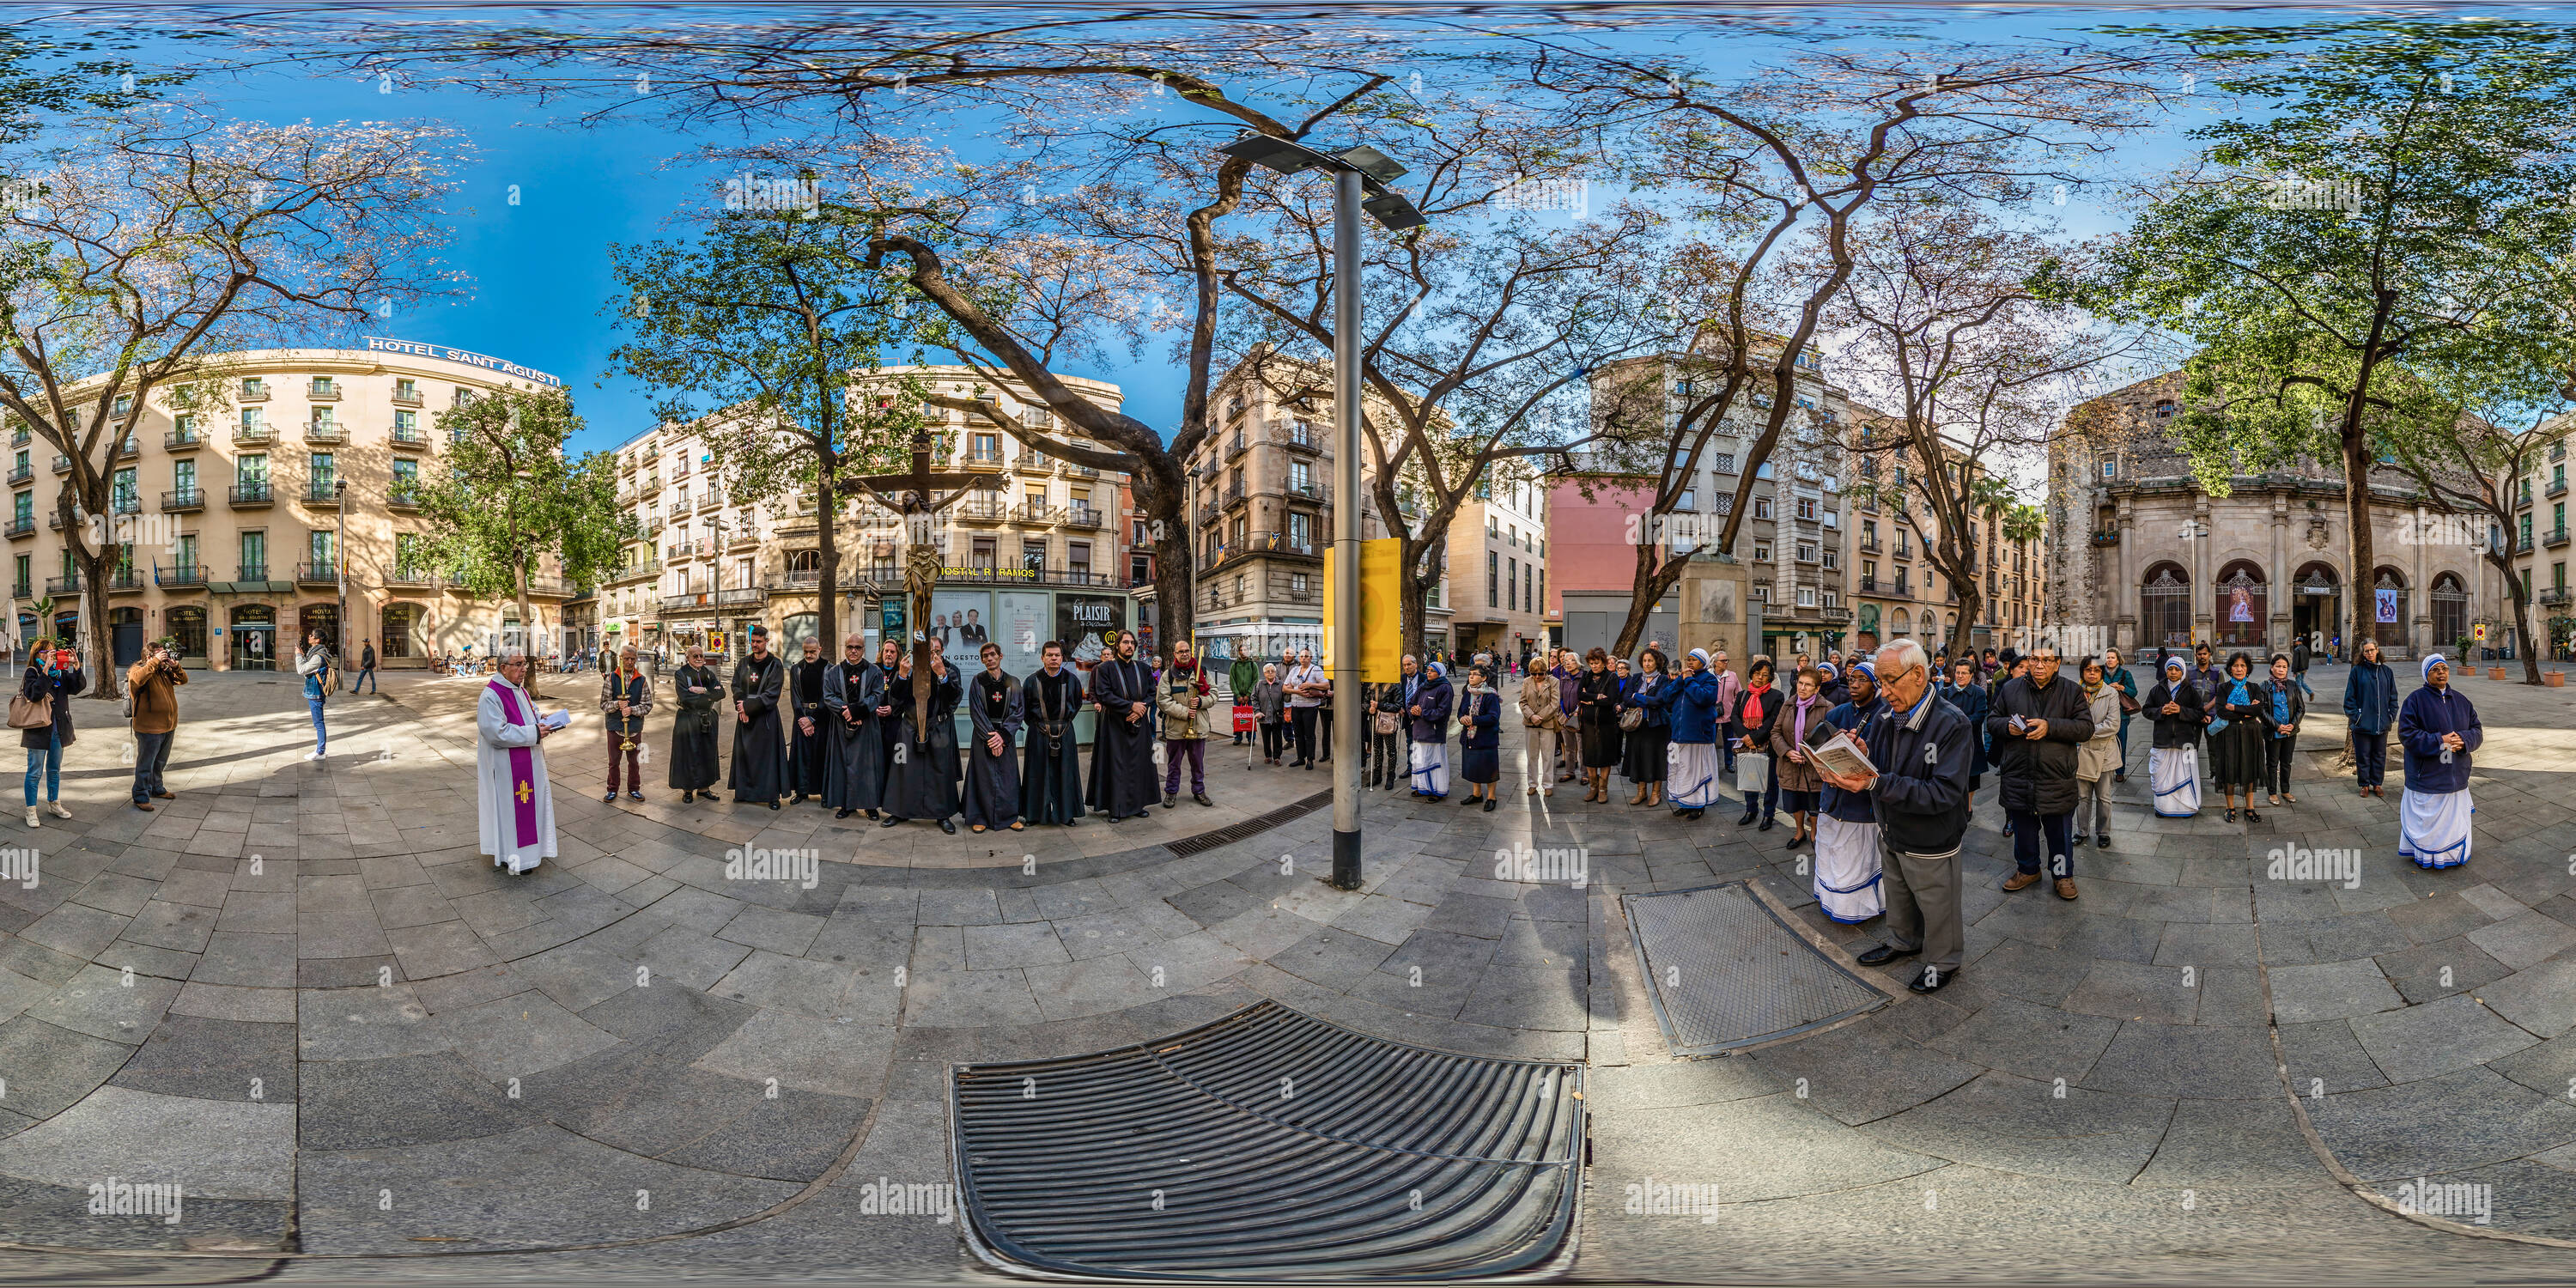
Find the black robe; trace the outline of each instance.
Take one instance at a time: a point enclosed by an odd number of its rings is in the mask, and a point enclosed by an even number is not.
[[[708,791],[721,775],[717,711],[725,692],[722,681],[711,668],[682,666],[672,672],[677,708],[668,779],[669,787],[686,791]],[[706,692],[692,695],[690,687],[702,687]]]
[[[883,723],[874,710],[883,699],[882,672],[876,665],[837,663],[828,668],[824,684],[826,769],[822,801],[834,809],[877,810],[882,800],[888,759],[883,736]]]
[[[1085,697],[1080,676],[1069,667],[1051,676],[1043,670],[1032,674],[1023,685],[1022,706],[1028,729],[1021,781],[1022,787],[1021,816],[1031,823],[1070,824],[1085,813],[1083,784],[1073,724]]]
[[[737,803],[771,803],[779,801],[786,791],[785,745],[779,708],[787,666],[773,655],[762,659],[746,658],[737,665],[732,684],[732,695],[750,717],[747,722],[737,718],[733,723],[735,731],[734,752],[728,783]]]
[[[966,684],[971,720],[971,743],[967,750],[963,805],[966,822],[1004,829],[1020,816],[1021,792],[1016,742],[1024,717],[1024,699],[1020,685],[1005,673],[997,677],[981,671]],[[988,735],[1000,734],[1004,749],[997,755],[988,750]]]
[[[935,679],[930,694],[927,738],[917,735],[910,678],[898,678],[896,710],[885,727],[904,750],[892,761],[881,808],[891,818],[939,820],[959,812],[959,754],[953,717],[961,697],[960,679],[953,670],[943,679]]]
[[[812,662],[799,661],[791,666],[789,680],[794,706],[794,720],[789,723],[790,751],[788,766],[788,786],[797,795],[822,796],[827,776],[826,723],[829,714],[822,702],[822,679],[829,664],[818,659]],[[810,719],[816,728],[812,735],[803,732],[801,722]]]
[[[1160,798],[1160,778],[1154,762],[1153,678],[1147,664],[1140,661],[1103,661],[1092,670],[1092,695],[1100,709],[1087,802],[1114,820],[1142,814]],[[1142,709],[1145,714],[1132,722],[1128,718],[1131,709]]]

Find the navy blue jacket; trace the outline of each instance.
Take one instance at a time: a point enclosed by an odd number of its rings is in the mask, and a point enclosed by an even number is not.
[[[1453,689],[1445,677],[1428,679],[1415,694],[1414,705],[1420,706],[1422,714],[1411,718],[1411,741],[1426,743],[1446,743],[1450,718],[1452,714]]]
[[[1463,696],[1461,714],[1464,720],[1460,745],[1465,750],[1498,748],[1498,725],[1502,704],[1499,692],[1476,693],[1471,691]]]
[[[1822,787],[1822,808],[1824,813],[1844,822],[1867,823],[1874,819],[1874,806],[1869,792],[1846,792],[1827,780]],[[1825,718],[1825,723],[1837,729],[1857,732],[1865,728],[1867,722],[1885,710],[1886,703],[1874,693],[1867,704],[1845,702],[1833,708]],[[1831,740],[1832,733],[1820,727],[1810,727],[1808,741],[1812,745]]]
[[[2482,744],[2482,730],[2473,704],[2453,686],[2437,689],[2427,684],[2410,693],[2403,703],[2396,729],[2406,751],[2405,790],[2439,794],[2457,792],[2467,788],[2471,770],[2471,754]],[[2442,763],[2442,734],[2460,733],[2465,747],[2449,764]]]
[[[1891,848],[1918,855],[1945,856],[1959,850],[1967,828],[1970,795],[1967,783],[1976,732],[1955,706],[1928,691],[1912,711],[1882,710],[1867,722],[1862,739],[1880,773],[1871,791],[1883,841]]]
[[[1668,728],[1671,717],[1667,700],[1672,690],[1676,689],[1675,677],[1668,674],[1657,674],[1652,690],[1642,690],[1646,677],[1642,674],[1631,678],[1620,704],[1620,710],[1636,709],[1642,712],[1639,732],[1650,730],[1662,731]]]
[[[2384,663],[2355,662],[2349,674],[2343,700],[2343,709],[2351,728],[2358,732],[2384,735],[2391,727],[2397,712],[2398,702],[2391,668]]]
[[[1657,685],[1656,696],[1668,714],[1673,742],[1685,744],[1714,744],[1717,738],[1720,719],[1718,707],[1719,682],[1713,673],[1702,670],[1670,685]]]
[[[1990,771],[1990,761],[1983,731],[1989,709],[1988,693],[1984,688],[1972,684],[1967,686],[1942,685],[1938,694],[1959,710],[1978,734],[1974,739],[1970,772],[1975,775],[1982,775]]]

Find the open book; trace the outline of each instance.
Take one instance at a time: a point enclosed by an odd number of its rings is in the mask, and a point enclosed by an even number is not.
[[[1852,741],[1847,731],[1837,729],[1832,738],[1806,749],[1808,757],[1819,766],[1840,777],[1866,779],[1876,774],[1875,766],[1859,746]]]
[[[550,730],[560,730],[568,726],[572,718],[568,708],[559,708],[558,710],[541,716],[538,723],[543,727]]]

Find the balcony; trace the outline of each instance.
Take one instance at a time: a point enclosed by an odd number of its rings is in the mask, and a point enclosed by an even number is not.
[[[32,438],[31,430],[23,425],[14,429],[11,435],[11,447],[16,448],[23,448],[30,445]]]
[[[659,561],[647,559],[612,571],[605,580],[612,583],[638,580],[658,576],[663,566]]]
[[[53,577],[46,580],[46,590],[49,595],[73,594],[81,591],[83,583],[79,575],[75,573],[68,576]]]
[[[263,423],[237,425],[233,432],[233,442],[238,445],[249,445],[266,444],[273,441],[273,435],[270,427]]]
[[[2534,542],[2530,534],[2526,533],[2517,538],[2515,548],[2516,554],[2527,554],[2534,550]]]
[[[556,598],[571,598],[579,589],[568,580],[560,577],[540,577],[528,578],[528,593],[533,597]]]
[[[2520,488],[2515,508],[2528,508],[2533,504],[2534,498],[2529,486],[2526,481]]]
[[[231,508],[237,509],[270,507],[275,503],[272,488],[268,480],[263,478],[237,483],[228,489],[228,500]]]
[[[692,508],[700,512],[722,508],[726,503],[724,494],[718,491],[709,490],[698,497]]]
[[[154,572],[154,584],[166,590],[177,590],[204,589],[207,584],[207,575],[203,565],[191,563],[172,565],[156,565]]]
[[[326,475],[309,480],[299,499],[311,506],[337,508],[341,503],[338,482],[335,477]]]
[[[388,490],[385,503],[389,510],[405,512],[417,511],[422,504],[417,488],[398,484]]]
[[[1301,481],[1292,480],[1285,486],[1285,494],[1289,499],[1319,502],[1330,501],[1329,485],[1318,479],[1308,479]]]
[[[821,580],[821,569],[791,569],[785,575],[785,587],[791,590],[810,591],[819,587]]]
[[[999,472],[1005,467],[1005,455],[999,448],[988,450],[971,450],[964,459],[963,464],[968,471],[984,473]]]
[[[112,570],[109,575],[108,588],[111,594],[122,593],[138,593],[148,587],[142,571],[129,563]]]
[[[66,454],[57,454],[52,460],[52,472],[58,475],[63,475],[69,473],[71,466],[71,457]]]
[[[1211,567],[1253,554],[1287,555],[1319,559],[1322,546],[1311,539],[1301,540],[1289,534],[1269,531],[1251,532],[1243,542],[1221,544]]]
[[[316,562],[309,561],[296,564],[294,579],[298,585],[337,585],[340,577],[340,566],[336,561]]]
[[[1325,436],[1308,422],[1292,422],[1287,425],[1273,429],[1272,441],[1290,448],[1319,454],[1325,451]]]
[[[2554,549],[2564,547],[2570,544],[2570,530],[2563,525],[2544,534],[2541,540],[2544,546]]]
[[[1882,584],[1878,578],[1865,575],[1857,579],[1857,593],[1865,595],[1875,595],[1883,593]]]
[[[956,521],[963,523],[989,524],[1002,522],[1010,517],[1012,507],[998,500],[970,500],[961,502],[951,507],[947,513]]]
[[[693,540],[671,543],[665,547],[665,556],[667,561],[676,562],[699,553],[701,549],[701,544]]]
[[[8,475],[8,482],[13,486],[30,482],[33,476],[32,463],[13,466]]]
[[[725,588],[715,592],[715,602],[720,607],[757,606],[763,602],[771,592],[771,586],[760,586]]]
[[[13,595],[17,598],[24,599],[33,597],[31,586],[26,581],[16,582],[13,588]]]
[[[2564,586],[2542,587],[2534,596],[2534,602],[2541,606],[2562,606],[2570,603],[2570,591]]]
[[[1051,525],[1059,521],[1063,515],[1061,509],[1051,504],[1031,502],[1024,502],[1014,508],[1013,516],[1016,521],[1026,524],[1041,525]]]
[[[1245,501],[1247,494],[1243,485],[1238,482],[1229,486],[1223,494],[1221,503],[1225,508],[1230,508]]]
[[[1250,440],[1246,430],[1237,427],[1228,438],[1225,451],[1226,459],[1230,462],[1248,449]]]
[[[1066,507],[1063,522],[1066,527],[1096,530],[1105,526],[1107,519],[1106,513],[1089,505],[1077,504]]]
[[[323,444],[341,444],[347,441],[347,432],[345,426],[335,421],[316,421],[305,424],[303,437],[308,443]]]
[[[1849,608],[1836,606],[1814,610],[1818,618],[1828,625],[1848,625],[1852,619],[1852,612]]]
[[[384,580],[387,586],[427,587],[437,584],[438,578],[436,572],[426,569],[406,566],[396,568],[387,573]]]
[[[1099,468],[1067,463],[1064,469],[1065,476],[1072,478],[1094,479],[1100,477],[1102,472]]]
[[[237,565],[239,582],[266,582],[268,578],[269,568],[263,563],[244,563]]]
[[[270,398],[272,391],[262,380],[244,380],[236,401],[247,402],[265,402]]]
[[[2569,489],[2567,481],[2563,475],[2551,478],[2544,490],[2544,495],[2549,498],[2557,498],[2565,495]]]
[[[407,391],[398,386],[390,400],[393,406],[408,408],[421,408],[424,404],[424,399],[416,387]]]
[[[397,426],[391,431],[390,440],[393,446],[397,448],[413,450],[429,450],[431,441],[427,435],[416,427],[408,428]]]
[[[48,510],[47,518],[49,530],[62,531],[66,525],[64,516],[59,509]]]
[[[193,450],[203,445],[203,437],[193,428],[187,429],[173,429],[165,432],[164,438],[165,450],[174,451]]]
[[[139,459],[140,452],[139,438],[129,435],[123,441],[116,453],[116,460]]]
[[[1045,472],[1051,470],[1054,462],[1042,452],[1024,449],[1012,457],[1012,464],[1015,469],[1030,472]]]
[[[32,515],[20,515],[12,518],[7,524],[7,536],[12,539],[31,537],[35,529],[35,523]]]
[[[307,400],[314,402],[337,402],[342,398],[342,392],[335,381],[315,380],[308,383]]]
[[[127,491],[116,491],[111,495],[111,513],[125,515],[139,514],[142,508],[139,493]]]
[[[2090,541],[2093,546],[2100,547],[2111,547],[2119,544],[2120,535],[2118,529],[2101,529],[2092,532]]]

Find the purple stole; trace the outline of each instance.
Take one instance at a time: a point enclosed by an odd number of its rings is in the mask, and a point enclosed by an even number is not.
[[[532,747],[507,747],[512,785],[509,791],[516,825],[516,848],[534,847],[538,842],[534,799]],[[514,726],[528,723],[521,711],[515,689],[496,677],[487,687],[498,696],[507,721]]]

